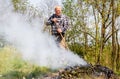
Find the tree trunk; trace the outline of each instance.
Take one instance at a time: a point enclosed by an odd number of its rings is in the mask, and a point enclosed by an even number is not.
[[[119,41],[118,36],[118,32],[116,32],[116,36],[117,46],[117,51],[116,49],[117,54],[115,55],[117,55],[116,60],[116,68],[119,72],[120,68],[120,60],[119,62],[120,58],[120,52]]]
[[[115,29],[116,31],[115,24],[115,5],[113,4],[115,4],[114,0],[111,1],[112,9],[112,55],[111,53],[112,57],[111,55],[112,61],[112,69],[116,71],[116,67],[117,53],[117,49],[116,40],[116,36]]]
[[[103,0],[103,2],[102,6],[103,6],[101,15],[102,19],[102,23],[101,32],[101,37],[100,41],[101,39],[100,44],[100,51],[98,55],[97,64],[100,64],[101,60],[101,58],[103,51],[104,47],[105,43],[104,45],[105,37],[105,29],[106,31],[105,24],[105,1]]]
[[[97,63],[97,57],[100,57],[98,55],[99,51],[99,47],[98,36],[98,29],[99,31],[98,26],[99,20],[98,22],[97,17],[99,19],[98,15],[99,16],[100,15],[96,14],[95,9],[96,8],[92,7],[93,8],[93,12],[95,23],[96,32],[95,39],[95,58],[96,62],[94,63]]]

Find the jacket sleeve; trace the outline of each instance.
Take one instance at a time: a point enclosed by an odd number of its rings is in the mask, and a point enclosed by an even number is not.
[[[54,22],[52,20],[53,18],[53,14],[48,20],[46,23],[46,25],[50,25]]]
[[[65,17],[63,22],[63,26],[62,31],[64,34],[65,32],[69,27],[69,22],[68,17]]]

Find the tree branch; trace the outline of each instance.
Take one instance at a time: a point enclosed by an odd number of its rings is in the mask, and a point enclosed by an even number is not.
[[[94,36],[87,32],[80,30],[82,32],[87,34],[93,38],[95,40],[96,40]]]
[[[111,7],[111,3],[109,6],[109,9],[106,20],[104,21],[107,22],[108,20],[110,15]]]
[[[120,30],[120,29],[118,29],[112,33],[107,37],[106,38],[104,41],[104,43],[106,43],[112,35],[114,33],[115,33]]]
[[[100,8],[98,4],[96,3],[99,1],[95,0],[95,7],[96,7],[98,11],[101,15],[102,17],[102,11],[101,13]]]
[[[113,22],[111,21],[106,25],[105,29]]]

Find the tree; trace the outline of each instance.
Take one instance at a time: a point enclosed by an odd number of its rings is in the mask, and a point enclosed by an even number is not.
[[[82,47],[82,49],[79,49],[84,52],[85,57],[87,55],[89,55],[88,59],[89,61],[89,58],[94,58],[95,56],[95,61],[97,64],[101,64],[108,65],[104,63],[106,62],[105,58],[106,57],[108,58],[108,63],[111,63],[111,66],[109,67],[115,67],[120,64],[118,64],[118,59],[120,58],[119,53],[118,32],[118,28],[116,28],[115,23],[116,19],[119,15],[120,10],[119,9],[119,0],[115,1],[115,6],[117,2],[117,8],[116,6],[114,10],[113,7],[115,7],[111,4],[113,4],[112,0],[100,0],[102,1],[96,0],[80,0],[82,1],[77,0],[75,3],[73,0],[66,0],[66,2],[64,4],[65,10],[64,8],[64,13],[66,14],[70,17],[71,21],[71,26],[74,26],[68,31],[67,35],[67,39],[70,43],[74,44],[75,43],[80,43],[76,45]],[[87,21],[89,15],[86,14],[91,12],[90,10],[92,10],[92,12],[90,15],[94,16],[94,23],[92,29],[88,28],[88,19]],[[113,55],[113,54],[111,55],[111,51],[114,51],[115,49],[116,53],[114,53],[114,61],[116,66],[112,66],[113,61],[109,61],[111,59],[110,54],[112,57]],[[92,53],[90,54],[85,54],[86,53],[90,52],[92,51]],[[88,37],[91,37],[91,39],[88,39]],[[74,46],[72,46],[72,49],[74,49]],[[111,48],[112,46],[113,50]],[[115,43],[114,45],[112,44]],[[91,7],[92,5],[92,9]],[[91,44],[90,42],[91,40]],[[116,46],[116,50],[115,48]],[[91,50],[89,50],[90,48]],[[94,53],[95,51],[95,55]],[[105,61],[103,61],[104,59]],[[94,27],[96,28],[93,28]],[[110,49],[107,49],[108,48]],[[110,57],[107,57],[108,56]]]
[[[117,25],[115,23],[116,18],[119,17],[119,9],[118,8],[119,8],[119,5],[118,5],[119,3],[118,1],[114,1],[114,0],[112,0],[111,5],[112,5],[112,56],[111,57],[112,57],[112,62],[113,63],[112,66],[114,70],[119,69],[120,68],[120,62],[119,62],[119,59],[120,59],[120,51],[119,51],[120,48],[119,47],[118,31],[119,31],[119,28],[117,28]],[[116,5],[117,5],[117,6]],[[117,30],[117,31],[116,30]],[[116,31],[116,32],[115,31]]]
[[[93,37],[89,31],[90,31],[87,24],[87,18],[89,17],[87,17],[89,10],[88,12],[89,6],[86,2],[83,1],[85,0],[79,1],[79,0],[75,2],[74,0],[66,0],[64,3],[64,7],[63,11],[70,19],[70,24],[71,28],[70,29],[67,33],[67,38],[65,39],[67,39],[69,44],[72,45],[70,44],[74,44],[78,43],[79,46],[79,44],[83,45],[84,53],[85,54],[87,53],[88,47],[88,35],[91,37]]]

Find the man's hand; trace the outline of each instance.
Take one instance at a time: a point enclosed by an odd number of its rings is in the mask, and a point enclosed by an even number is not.
[[[56,23],[57,22],[57,18],[53,18],[52,21]]]
[[[61,28],[59,28],[57,29],[58,33],[61,33],[62,32]]]

